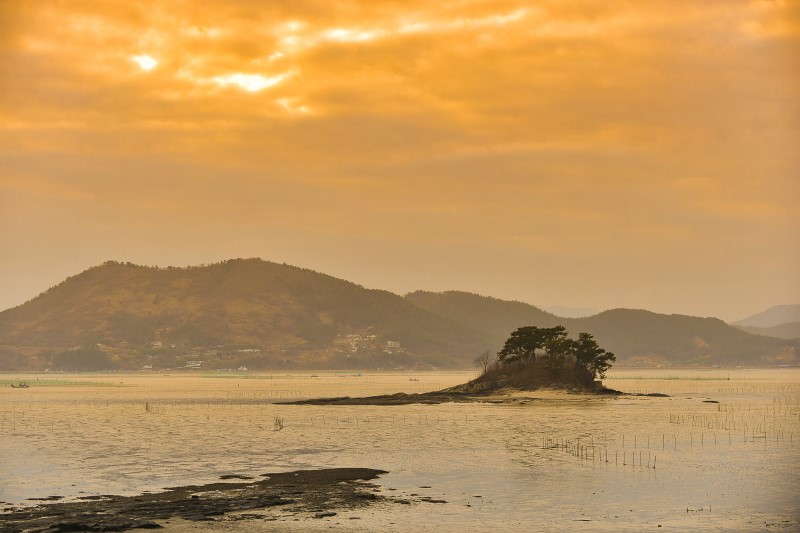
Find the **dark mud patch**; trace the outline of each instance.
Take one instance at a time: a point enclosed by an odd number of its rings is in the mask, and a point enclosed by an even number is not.
[[[442,504],[449,503],[445,500],[440,499],[436,499],[429,497],[420,497],[419,501],[427,503],[435,503]]]
[[[238,479],[239,480],[250,480],[255,479],[251,476],[239,474],[224,474],[226,475],[221,475],[219,479],[224,480]]]
[[[219,483],[169,488],[165,492],[135,496],[106,496],[102,501],[98,500],[44,504],[29,508],[16,508],[5,514],[0,514],[0,531],[16,532],[29,531],[47,532],[88,531],[124,531],[134,529],[158,529],[164,527],[159,523],[174,517],[192,521],[208,521],[217,520],[227,513],[261,510],[277,506],[289,506],[296,512],[308,512],[332,517],[335,509],[352,509],[365,506],[379,499],[387,499],[369,492],[376,486],[368,482],[387,472],[379,470],[360,468],[329,469],[265,474],[265,479],[246,483]],[[253,518],[267,519],[261,514],[243,513],[236,516],[237,520]]]

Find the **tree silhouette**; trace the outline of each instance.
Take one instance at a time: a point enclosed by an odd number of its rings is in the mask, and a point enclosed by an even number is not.
[[[580,333],[577,340],[568,338],[567,330],[562,326],[557,326],[550,328],[541,328],[534,326],[523,326],[514,331],[506,341],[503,348],[498,353],[498,360],[503,363],[521,360],[528,360],[535,366],[537,352],[543,355],[547,368],[555,370],[563,367],[565,361],[569,358],[574,360],[576,366],[592,373],[595,378],[603,379],[607,370],[616,359],[615,355],[600,347],[591,334],[584,332]]]
[[[535,364],[537,350],[546,352],[548,345],[555,346],[555,340],[566,338],[566,329],[562,326],[557,326],[550,328],[541,328],[534,326],[526,326],[516,329],[506,341],[504,346],[498,354],[498,361],[511,361],[523,359],[529,359]]]
[[[616,359],[614,354],[600,347],[591,334],[582,332],[575,343],[575,354],[576,362],[593,373],[596,378],[604,379],[607,370]]]
[[[116,368],[116,364],[111,359],[108,355],[95,347],[84,347],[79,349],[68,350],[55,355],[53,358],[53,368],[61,370],[92,371],[108,370]]]
[[[481,368],[484,374],[487,372],[489,367],[491,363],[491,351],[487,350],[476,356],[474,363]]]

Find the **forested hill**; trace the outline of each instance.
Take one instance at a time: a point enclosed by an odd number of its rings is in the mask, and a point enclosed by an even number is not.
[[[649,359],[653,361],[681,361],[704,364],[771,364],[797,362],[795,351],[800,347],[800,342],[749,334],[716,318],[703,318],[676,314],[666,315],[643,310],[613,309],[590,317],[572,320],[568,328],[592,333],[601,345],[627,359]]]
[[[532,305],[517,301],[508,301],[461,291],[434,292],[416,291],[406,295],[406,299],[419,307],[439,316],[464,325],[486,337],[493,346],[501,347],[512,330],[524,325],[534,325],[542,327],[550,327],[570,321],[552,314]]]
[[[773,364],[796,362],[797,340],[782,340],[745,333],[718,320],[618,309],[579,319],[560,318],[531,305],[460,292],[435,293],[418,291],[403,297],[386,291],[366,289],[359,285],[306,269],[254,259],[237,259],[211,265],[185,268],[156,268],[111,261],[73,276],[21,306],[0,313],[0,370],[44,369],[157,368],[239,368],[350,368],[469,367],[477,354],[486,350],[496,352],[514,329],[527,325],[547,327],[563,324],[572,335],[585,331],[593,334],[603,347],[616,353],[620,364],[636,361],[715,364]]]
[[[250,366],[374,366],[389,367],[421,363],[462,367],[478,351],[489,348],[489,344],[466,326],[430,313],[395,294],[379,290],[369,290],[355,284],[306,269],[249,258],[191,268],[156,268],[109,262],[76,275],[21,306],[0,313],[0,345],[48,347],[54,349],[100,344],[163,356],[165,351],[180,355],[195,351],[191,359],[221,358],[215,352],[248,353]],[[168,364],[181,362],[166,358]]]
[[[460,292],[433,293],[417,291],[405,297],[423,308],[444,318],[468,324],[470,328],[495,342],[502,342],[513,330],[522,325],[549,327],[560,323],[574,336],[583,331],[591,333],[603,347],[616,354],[620,363],[639,361],[654,363],[660,362],[714,364],[765,364],[796,363],[800,343],[796,340],[785,340],[750,334],[728,325],[716,318],[703,318],[681,315],[664,315],[643,310],[621,309],[609,310],[587,318],[560,318],[531,305]]]

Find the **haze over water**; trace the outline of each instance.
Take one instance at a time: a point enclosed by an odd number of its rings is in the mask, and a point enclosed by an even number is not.
[[[796,484],[800,471],[800,374],[795,370],[617,370],[606,383],[630,392],[661,392],[671,397],[598,397],[542,391],[525,394],[537,398],[520,405],[462,404],[391,406],[283,406],[273,402],[291,398],[429,391],[468,380],[474,372],[361,374],[218,374],[175,376],[149,376],[124,374],[39,376],[39,385],[21,391],[2,386],[0,501],[31,504],[29,498],[59,495],[69,498],[157,490],[170,486],[216,481],[223,474],[258,475],[262,473],[324,467],[371,467],[390,471],[379,480],[387,495],[398,497],[429,496],[449,503],[380,504],[361,511],[342,512],[328,526],[390,530],[565,530],[610,531],[651,529],[744,531],[768,528],[790,531],[800,527],[800,505]],[[306,515],[295,526],[316,527]],[[284,429],[274,431],[275,416],[284,419]],[[268,512],[281,517],[280,508]]]

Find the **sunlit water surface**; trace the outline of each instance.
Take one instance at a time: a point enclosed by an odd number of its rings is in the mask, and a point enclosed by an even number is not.
[[[681,370],[616,370],[605,383],[610,387],[633,393],[664,393],[670,397],[592,397],[565,394],[529,393],[536,398],[522,405],[460,404],[393,406],[290,406],[274,404],[285,399],[429,391],[468,381],[475,372],[373,373],[147,375],[143,374],[6,375],[0,391],[0,501],[19,506],[53,494],[70,499],[99,494],[134,494],[173,486],[217,481],[222,474],[249,474],[324,467],[370,467],[390,471],[379,480],[385,494],[400,497],[431,496],[449,503],[380,504],[365,510],[340,513],[325,525],[341,529],[378,530],[586,530],[590,531],[689,530],[800,530],[800,370]],[[27,378],[30,389],[11,389],[9,382]],[[276,418],[282,419],[283,429],[276,431]],[[238,528],[262,526],[239,522]]]

